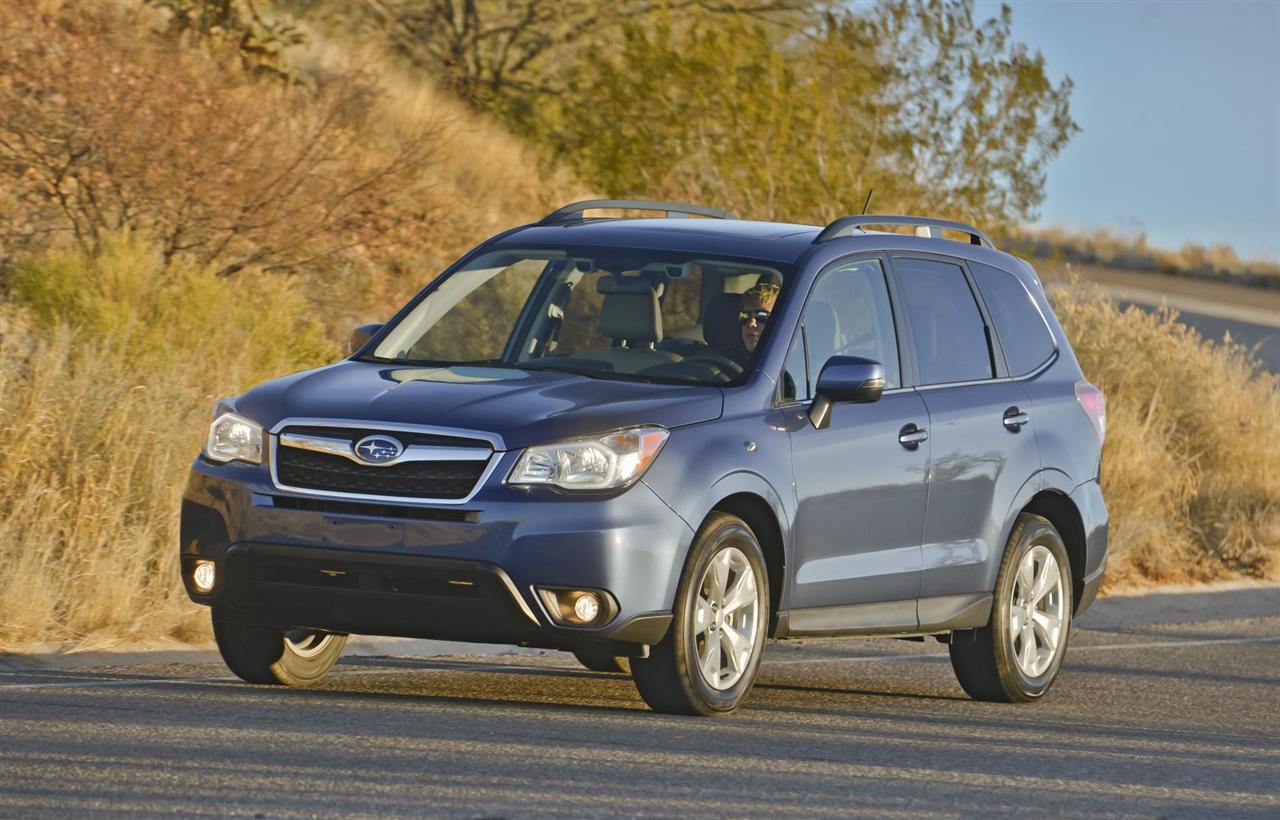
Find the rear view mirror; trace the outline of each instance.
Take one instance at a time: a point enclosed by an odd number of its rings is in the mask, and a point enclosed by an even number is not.
[[[811,421],[816,429],[824,429],[829,426],[832,407],[835,403],[871,403],[880,400],[885,386],[884,368],[881,363],[860,357],[848,356],[833,356],[824,364],[817,381],[814,400],[809,413]]]
[[[349,340],[349,348],[348,353],[351,354],[363,347],[373,335],[377,333],[383,326],[382,324],[367,324],[357,327],[352,333]]]

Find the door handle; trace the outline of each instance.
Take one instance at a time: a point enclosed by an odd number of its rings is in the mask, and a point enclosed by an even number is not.
[[[913,423],[909,423],[899,430],[898,442],[907,449],[914,450],[918,448],[919,444],[928,440],[928,433],[926,429],[919,427]]]
[[[1025,425],[1029,423],[1029,415],[1014,405],[1006,410],[1003,417],[1003,423],[1006,428],[1013,432],[1017,432]]]

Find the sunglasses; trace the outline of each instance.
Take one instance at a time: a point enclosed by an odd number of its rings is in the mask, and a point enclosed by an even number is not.
[[[745,325],[749,324],[754,319],[758,324],[762,325],[770,318],[770,311],[761,309],[752,311],[739,311],[738,318],[740,324]]]

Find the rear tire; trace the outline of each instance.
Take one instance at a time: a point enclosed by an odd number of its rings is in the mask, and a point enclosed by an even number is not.
[[[673,622],[665,638],[653,647],[648,658],[634,658],[631,662],[632,677],[642,698],[654,711],[676,714],[695,715],[729,714],[744,701],[756,678],[766,639],[769,620],[769,582],[762,551],[754,534],[741,518],[718,512],[705,521],[693,543],[676,596]]]
[[[624,657],[616,657],[610,654],[590,651],[578,651],[573,653],[578,662],[588,670],[604,673],[629,673],[628,659]]]
[[[212,617],[215,639],[224,662],[233,673],[246,682],[265,685],[309,686],[317,682],[330,670],[340,657],[347,640],[346,635],[303,630],[288,630],[278,627],[243,622],[229,617],[215,608]]]
[[[989,625],[974,631],[970,642],[955,634],[949,650],[953,668],[962,688],[975,700],[999,702],[1030,702],[1044,695],[1056,679],[1067,649],[1074,600],[1069,560],[1062,539],[1051,523],[1040,515],[1022,514],[1016,521],[1008,541],[998,574]]]

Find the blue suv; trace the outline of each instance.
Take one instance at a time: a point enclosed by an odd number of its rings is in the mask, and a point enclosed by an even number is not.
[[[642,698],[656,711],[692,714],[727,713],[742,703],[754,682],[768,638],[875,635],[944,641],[961,685],[974,699],[1032,701],[1049,689],[1063,661],[1073,616],[1091,605],[1106,565],[1107,515],[1098,482],[1105,419],[1103,395],[1085,379],[1033,269],[967,225],[927,218],[862,214],[819,227],[737,220],[724,211],[674,203],[598,200],[568,205],[537,223],[500,234],[463,256],[384,325],[358,328],[348,360],[269,382],[217,405],[203,452],[194,463],[181,510],[181,576],[192,601],[210,606],[217,643],[230,670],[250,683],[306,685],[333,666],[349,633],[515,644],[572,651],[591,670],[630,671]],[[601,208],[660,213],[662,218],[588,218]]]

